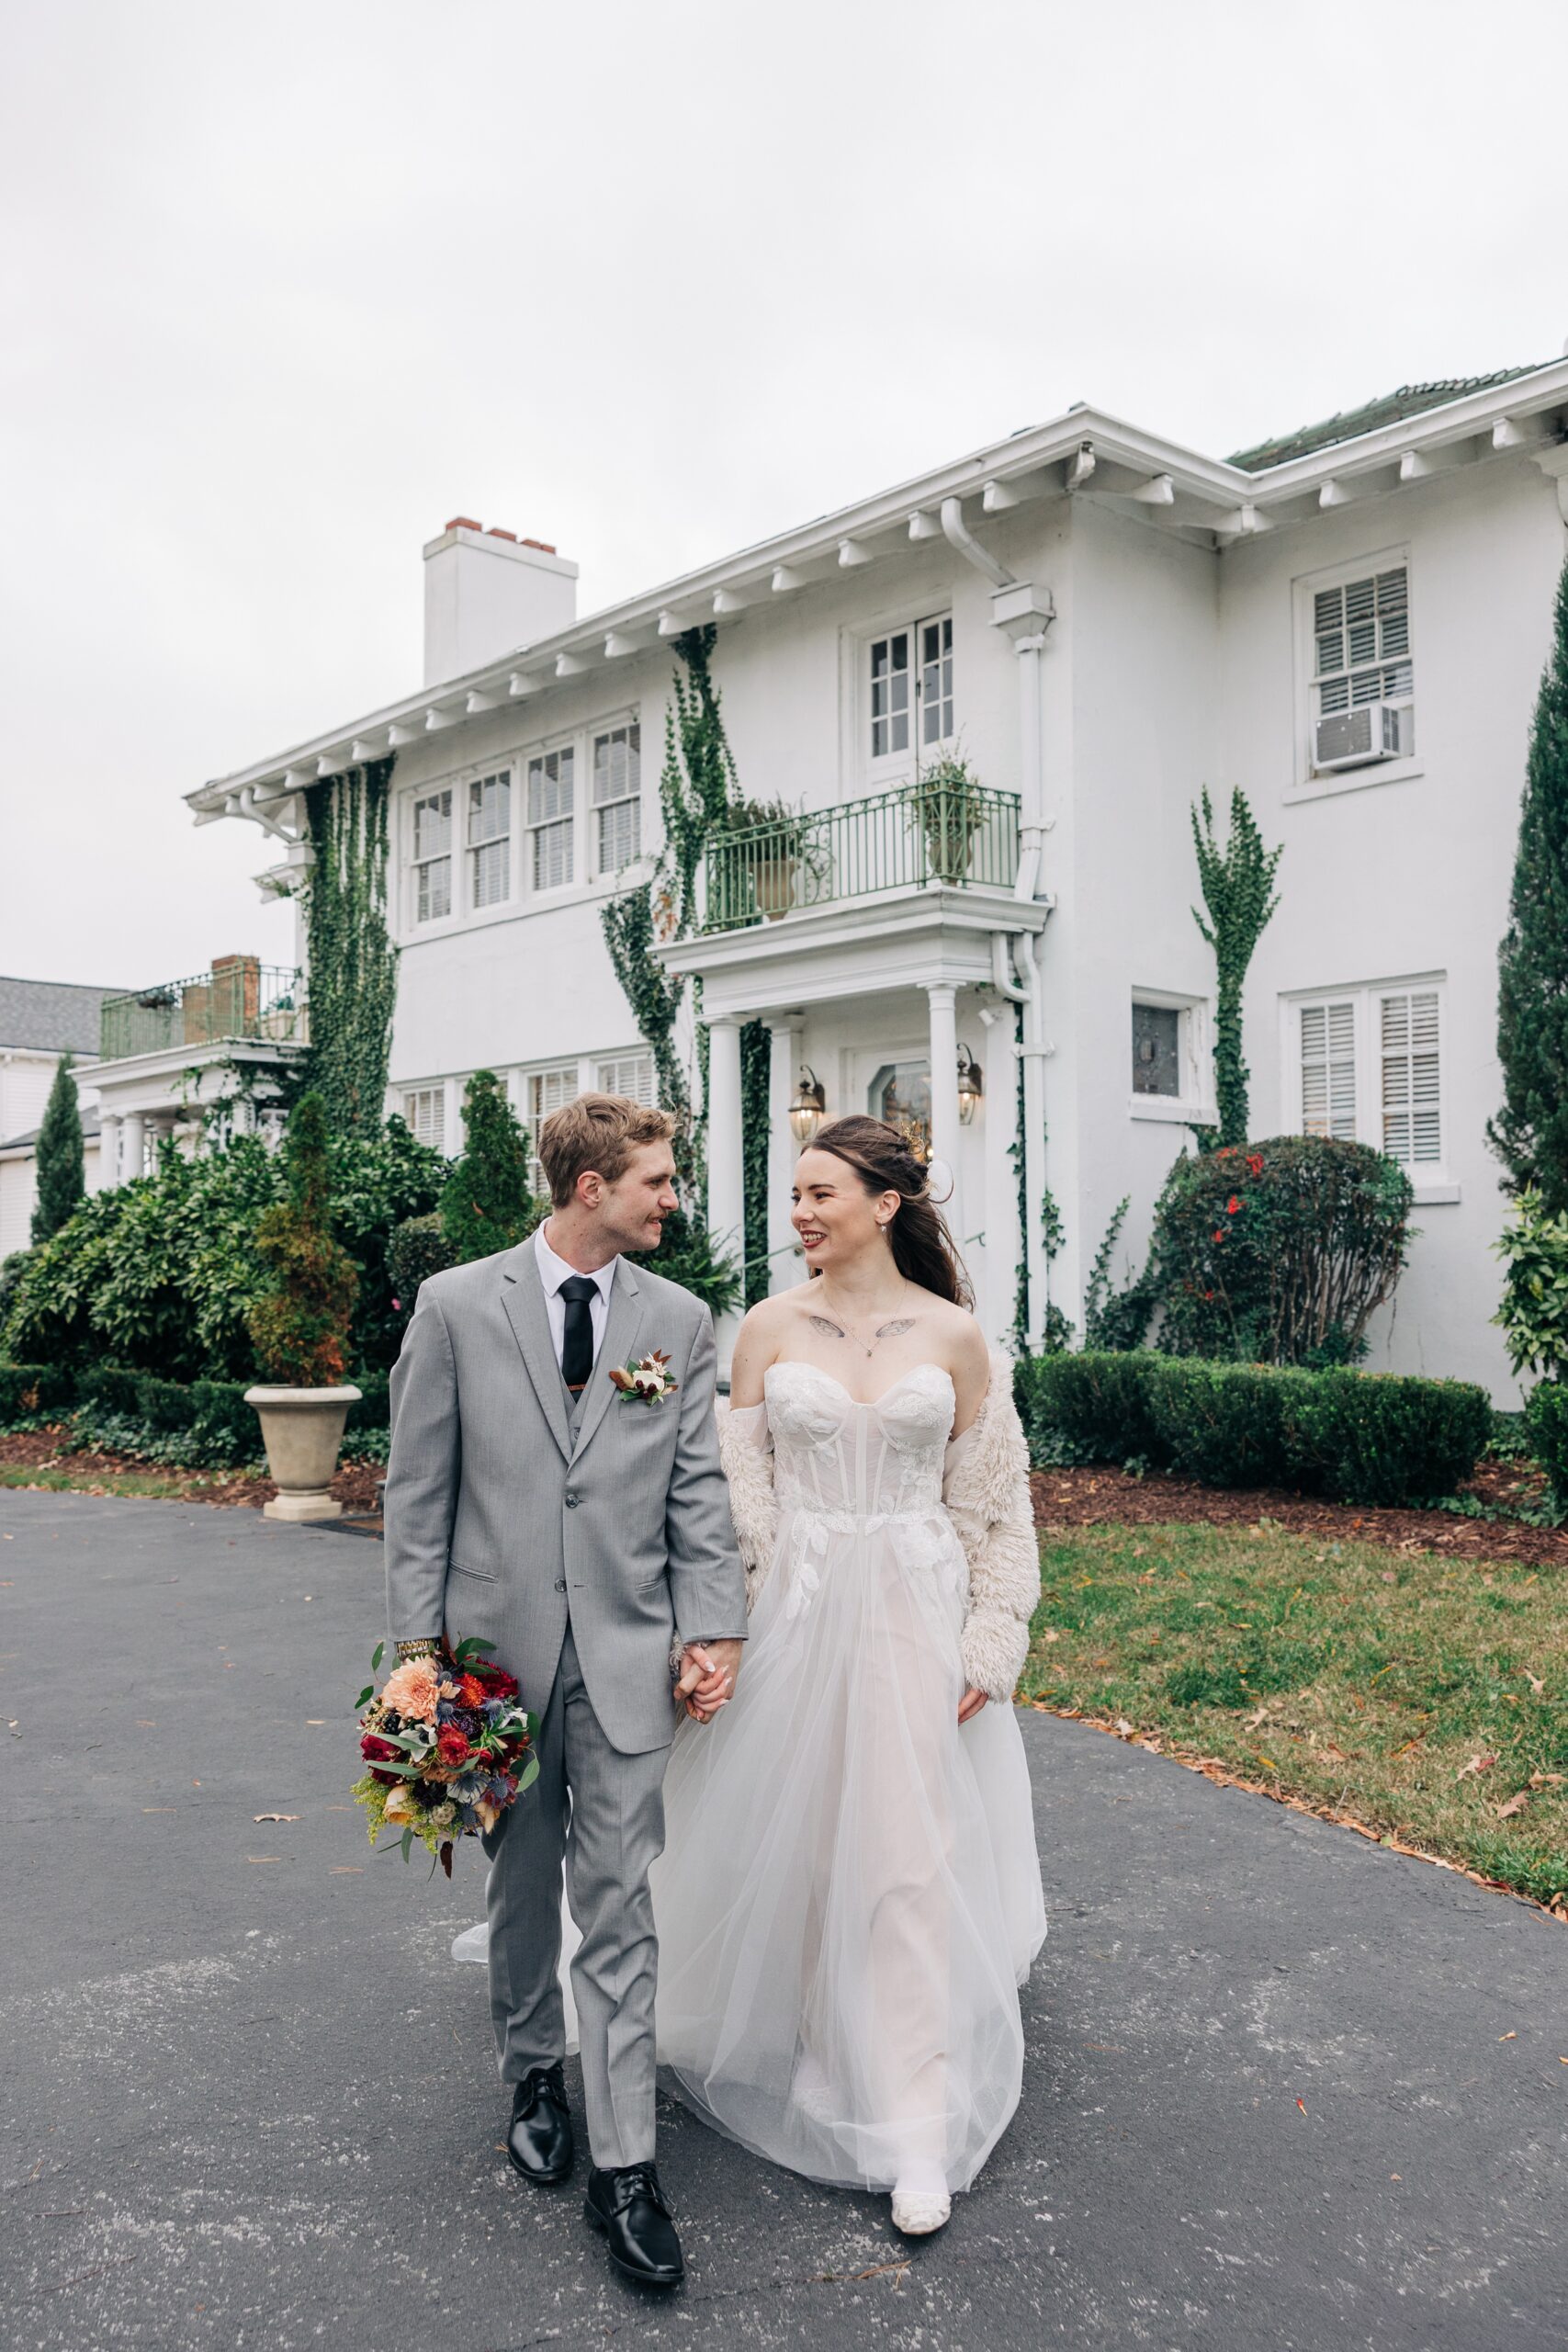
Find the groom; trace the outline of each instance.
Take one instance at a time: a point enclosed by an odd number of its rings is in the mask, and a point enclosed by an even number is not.
[[[508,2154],[525,2178],[551,2185],[570,2177],[574,2149],[563,2084],[564,2021],[559,1979],[562,1866],[581,1944],[571,1964],[592,2167],[585,2207],[619,2269],[649,2285],[674,2287],[682,2277],[682,2249],[655,2171],[655,1937],[648,1875],[663,1845],[662,1780],[680,1704],[707,1721],[732,1691],[745,1634],[744,1585],[716,1441],[714,1337],[709,1311],[688,1292],[621,1254],[651,1251],[676,1204],[670,1117],[621,1098],[589,1093],[544,1120],[536,1142],[553,1201],[551,1216],[521,1246],[425,1281],[391,1378],[392,1435],[385,1518],[389,1629],[401,1657],[478,1634],[521,1683],[524,1703],[539,1714],[538,1777],[488,1835],[491,2006],[503,2080],[513,2088]],[[650,1402],[610,1375],[659,1351],[673,1388]]]

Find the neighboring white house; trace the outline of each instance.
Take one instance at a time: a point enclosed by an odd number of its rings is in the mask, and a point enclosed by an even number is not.
[[[1201,789],[1245,788],[1268,842],[1282,842],[1281,904],[1252,966],[1246,1023],[1255,1135],[1305,1128],[1365,1138],[1404,1160],[1416,1182],[1420,1234],[1396,1301],[1375,1323],[1373,1363],[1476,1377],[1512,1396],[1494,1313],[1501,1197],[1483,1125],[1499,1101],[1495,989],[1530,713],[1548,643],[1568,496],[1568,361],[1470,381],[1417,387],[1224,462],[1083,408],[578,622],[574,569],[546,547],[457,519],[425,548],[426,679],[419,692],[189,795],[199,820],[253,818],[290,843],[270,886],[304,865],[302,788],[352,763],[395,752],[391,904],[401,959],[389,1100],[424,1136],[456,1150],[461,1081],[478,1066],[504,1070],[529,1123],[584,1084],[648,1093],[653,1074],[600,938],[602,906],[660,845],[656,781],[679,631],[716,621],[715,673],[744,793],[811,811],[810,835],[763,877],[714,865],[699,935],[655,953],[700,979],[711,1038],[710,1221],[735,1229],[742,1185],[739,1024],[761,1016],[773,1035],[771,1238],[778,1283],[799,1278],[787,1222],[791,1096],[808,1065],[834,1112],[893,1106],[928,1119],[988,1330],[1008,1331],[1025,1246],[1034,1334],[1049,1299],[1081,1327],[1085,1273],[1119,1201],[1131,1196],[1125,1254],[1140,1258],[1162,1177],[1210,1110],[1213,960],[1196,932],[1190,812]],[[940,850],[913,792],[935,753],[956,745],[994,798],[974,837]],[[1065,1237],[1047,1267],[1038,1213],[1048,1184]],[[1022,1133],[1028,1216],[1021,1237],[1012,1145]]]
[[[89,986],[0,978],[0,1259],[28,1246],[36,1194],[35,1153],[37,1135],[59,1063],[68,1052],[81,1079],[99,1057],[101,1004],[117,991]],[[89,1085],[81,1091],[86,1189],[97,1188],[99,1144],[96,1100]]]

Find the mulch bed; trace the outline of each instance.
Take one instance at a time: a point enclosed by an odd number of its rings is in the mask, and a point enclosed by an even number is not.
[[[141,1473],[179,1481],[182,1498],[228,1507],[261,1509],[278,1490],[268,1477],[229,1472],[187,1472],[115,1453],[63,1451],[64,1429],[0,1431],[0,1465],[66,1470],[87,1488],[96,1480]],[[349,1463],[339,1468],[330,1489],[351,1515],[371,1514],[376,1510],[376,1486],[385,1470],[374,1463]]]
[[[1438,1510],[1376,1509],[1345,1506],[1273,1489],[1220,1490],[1157,1473],[1136,1478],[1111,1464],[1033,1471],[1032,1480],[1036,1524],[1047,1532],[1082,1525],[1184,1523],[1253,1525],[1264,1518],[1293,1532],[1324,1540],[1365,1542],[1408,1553],[1427,1551],[1456,1557],[1568,1567],[1568,1530],[1533,1526],[1510,1519],[1471,1520]],[[1533,1465],[1487,1462],[1461,1490],[1491,1509],[1535,1504],[1542,1487]]]

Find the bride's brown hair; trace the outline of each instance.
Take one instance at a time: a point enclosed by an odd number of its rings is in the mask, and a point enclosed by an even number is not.
[[[870,1196],[896,1191],[900,1204],[887,1229],[895,1264],[907,1280],[957,1306],[971,1307],[974,1300],[966,1274],[945,1221],[930,1193],[927,1167],[902,1135],[890,1125],[864,1114],[840,1116],[822,1126],[806,1148],[823,1151],[852,1167]]]

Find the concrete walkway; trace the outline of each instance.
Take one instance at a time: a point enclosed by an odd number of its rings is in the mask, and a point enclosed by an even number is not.
[[[1021,2112],[946,2233],[913,2249],[892,2234],[882,2201],[820,2189],[747,2158],[671,2109],[660,2159],[684,2231],[691,2280],[674,2302],[651,2301],[611,2277],[571,2191],[531,2192],[506,2171],[480,1971],[448,1964],[448,1939],[478,1913],[480,1871],[469,1847],[453,1885],[370,1853],[344,1791],[356,1766],[346,1718],[379,1627],[379,1545],[207,1508],[0,1492],[0,1721],[5,2144],[0,2171],[0,2344],[28,2352],[201,2351],[502,2352],[534,2346],[963,2347],[1149,2346],[1167,2352],[1559,2352],[1567,2337],[1568,1938],[1526,1907],[1073,1725],[1026,1716],[1053,1930],[1026,1997],[1030,2052]]]

